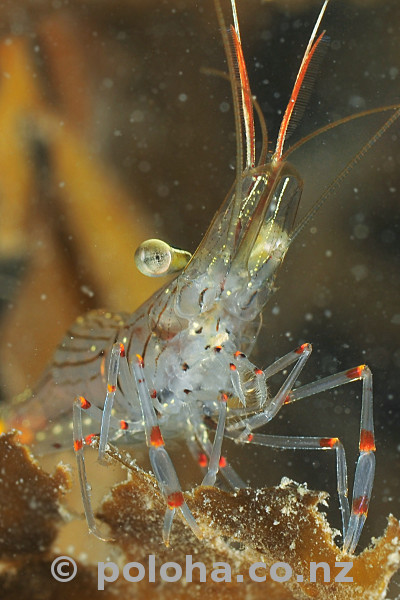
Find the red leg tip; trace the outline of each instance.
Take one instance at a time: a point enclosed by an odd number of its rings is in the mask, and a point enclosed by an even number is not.
[[[174,492],[168,495],[167,500],[168,507],[172,509],[177,508],[178,508],[184,503],[184,499],[183,495],[181,491],[177,491],[179,492]]]
[[[164,445],[164,441],[159,426],[154,426],[151,431],[150,438],[150,444],[156,447],[159,447]]]
[[[350,379],[360,379],[362,376],[363,371],[365,367],[365,365],[361,365],[357,367],[349,370],[346,373],[346,377]]]
[[[139,367],[144,368],[144,361],[141,355],[137,354],[136,355],[136,359],[137,357]]]
[[[334,445],[339,441],[338,438],[321,438],[319,441],[320,447],[323,448],[333,448]]]
[[[369,503],[368,498],[365,496],[359,496],[361,497],[355,499],[353,502],[352,509],[354,514],[359,515],[367,515],[368,511]]]
[[[206,467],[208,463],[207,457],[204,453],[200,453],[198,457],[198,463],[200,467]]]
[[[305,351],[308,346],[308,344],[306,343],[304,344],[303,344],[295,350],[296,355],[297,354],[301,354]]]
[[[81,406],[82,409],[86,410],[90,408],[91,404],[87,399],[82,396],[79,396],[79,399]]]
[[[375,443],[374,436],[373,432],[365,429],[362,429],[360,435],[359,451],[375,451],[376,449]]]
[[[83,442],[82,439],[78,439],[80,440],[74,440],[74,448],[75,452],[77,452],[81,450],[83,446]]]

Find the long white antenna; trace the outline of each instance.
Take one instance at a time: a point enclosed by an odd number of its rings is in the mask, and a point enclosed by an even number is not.
[[[314,42],[316,36],[323,17],[328,4],[330,0],[325,0],[325,1],[321,9],[313,30],[310,39],[303,57],[302,66],[307,57]]]
[[[237,15],[236,4],[235,0],[231,0],[231,4],[233,16],[234,26],[239,42],[241,42],[240,32],[239,28],[239,24]],[[328,1],[330,0],[326,0],[326,4]]]

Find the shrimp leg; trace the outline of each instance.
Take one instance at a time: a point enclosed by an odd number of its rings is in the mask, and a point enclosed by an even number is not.
[[[85,515],[88,525],[89,531],[103,541],[113,541],[113,539],[103,533],[98,527],[96,523],[92,506],[90,495],[90,486],[87,479],[84,454],[84,442],[82,430],[82,411],[87,410],[91,407],[90,403],[81,396],[75,399],[73,406],[73,423],[74,449],[77,461],[78,475]]]
[[[130,433],[141,429],[141,423],[123,420],[119,421],[111,415],[117,384],[117,378],[121,365],[119,360],[125,358],[124,344],[114,343],[112,348],[107,381],[107,392],[103,411],[92,405],[84,396],[79,396],[75,399],[73,407],[73,428],[74,446],[77,462],[79,479],[85,515],[88,523],[89,530],[100,539],[107,541],[112,541],[112,539],[104,535],[96,524],[90,497],[90,488],[87,479],[84,455],[84,447],[86,443],[90,443],[95,433],[83,438],[82,415],[83,411],[90,416],[91,423],[101,422],[98,457],[100,464],[104,463],[104,457],[111,426],[113,433],[130,429]]]
[[[348,504],[347,468],[344,447],[338,438],[296,437],[273,436],[264,434],[254,434],[250,431],[259,427],[266,421],[257,421],[252,417],[241,422],[245,428],[243,433],[227,432],[226,435],[240,443],[253,443],[265,446],[284,449],[314,449],[323,450],[332,449],[336,450],[337,474],[337,486],[343,524],[343,551],[353,553],[357,545],[367,516],[369,503],[371,497],[375,467],[375,447],[373,417],[372,373],[366,365],[363,365],[316,381],[289,392],[286,397],[285,404],[361,379],[363,383],[362,391],[359,448],[359,453],[354,480],[351,513]],[[274,398],[270,404],[274,405]]]
[[[187,439],[186,443],[194,460],[197,462],[204,472],[207,467],[207,460],[211,455],[213,447],[209,439],[207,429],[202,419],[198,413],[191,410],[188,420],[188,426],[192,433]],[[219,463],[220,472],[224,477],[229,485],[233,489],[241,489],[247,487],[245,482],[239,476],[228,462],[224,456],[220,456]]]
[[[267,423],[273,419],[285,403],[288,402],[289,395],[300,373],[303,369],[312,351],[312,345],[306,343],[297,348],[275,362],[268,368],[263,371],[254,367],[254,371],[258,379],[260,388],[262,383],[266,393],[265,381],[280,371],[285,369],[295,362],[295,365],[276,395],[267,401],[266,407],[260,412],[235,424],[232,429],[244,428],[240,435],[240,441],[245,441],[251,435],[253,430]],[[236,361],[230,364],[232,384],[242,403],[246,406],[245,388],[240,371],[240,361],[246,358],[242,353],[235,352]]]
[[[149,449],[149,455],[151,464],[160,489],[166,500],[167,506],[164,522],[163,533],[164,542],[168,547],[172,524],[176,509],[180,509],[183,517],[197,538],[201,538],[202,534],[197,523],[185,501],[174,466],[164,446],[164,442],[144,375],[144,361],[140,355],[136,355],[136,360],[132,362],[133,371],[136,382],[142,413],[146,438],[146,443]]]
[[[211,453],[207,472],[203,480],[202,485],[207,486],[212,486],[215,484],[216,478],[219,468],[221,456],[221,451],[226,421],[227,407],[226,403],[228,398],[226,394],[222,392],[218,401],[218,410],[219,414],[217,427]]]

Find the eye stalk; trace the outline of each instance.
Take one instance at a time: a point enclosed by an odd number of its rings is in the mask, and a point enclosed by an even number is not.
[[[174,248],[163,241],[158,239],[150,239],[143,242],[137,249],[135,253],[135,262],[136,266],[141,273],[150,277],[157,277],[164,276],[181,271],[187,265],[190,260],[192,255],[186,251]]]

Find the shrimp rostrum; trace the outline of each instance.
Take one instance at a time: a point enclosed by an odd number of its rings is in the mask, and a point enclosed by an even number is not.
[[[296,388],[295,384],[311,353],[311,344],[305,343],[263,369],[252,363],[248,357],[255,343],[260,327],[260,314],[273,292],[277,272],[293,240],[324,202],[333,195],[342,179],[400,115],[400,109],[392,107],[391,116],[326,189],[300,223],[295,223],[302,192],[302,179],[286,158],[292,150],[283,153],[287,131],[299,120],[314,74],[328,43],[324,33],[318,33],[328,0],[323,5],[308,43],[282,123],[274,152],[268,154],[266,128],[258,106],[251,93],[242,49],[235,2],[231,0],[233,26],[227,28],[219,0],[214,0],[226,54],[234,106],[237,152],[236,178],[232,187],[193,256],[158,240],[149,240],[138,248],[135,258],[140,271],[153,276],[176,273],[174,278],[131,315],[94,311],[76,321],[61,344],[32,397],[8,415],[8,423],[17,426],[28,419],[35,431],[39,451],[45,423],[53,420],[53,447],[58,445],[55,435],[62,430],[60,418],[71,419],[70,408],[73,403],[73,436],[84,508],[90,531],[106,540],[95,520],[85,468],[84,449],[98,435],[99,460],[104,459],[108,443],[145,437],[152,468],[166,503],[163,538],[168,545],[174,514],[179,511],[196,536],[201,537],[201,531],[185,500],[177,474],[167,449],[169,438],[180,437],[204,470],[203,485],[214,486],[219,472],[234,490],[246,485],[221,453],[224,439],[228,438],[240,445],[253,444],[279,449],[333,451],[336,456],[337,488],[343,527],[343,552],[354,553],[367,515],[374,477],[375,450],[372,402],[372,374],[365,364]],[[285,405],[360,379],[362,384],[359,455],[354,478],[351,503],[349,503],[345,450],[339,438],[269,435],[266,426]],[[256,164],[254,107],[258,114],[264,139],[260,158]],[[278,373],[285,374],[284,382],[274,396],[269,391],[269,379]],[[315,135],[339,123],[318,130]]]

